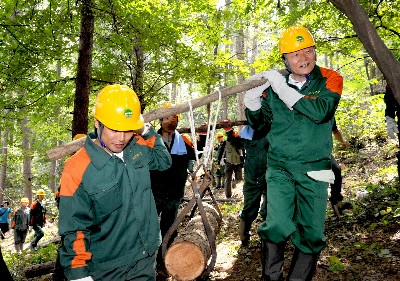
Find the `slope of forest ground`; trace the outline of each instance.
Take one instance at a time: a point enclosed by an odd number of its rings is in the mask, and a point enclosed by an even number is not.
[[[343,194],[346,200],[352,202],[353,210],[344,214],[339,220],[335,217],[329,204],[327,213],[326,230],[328,244],[321,254],[316,274],[313,280],[363,280],[367,281],[378,280],[400,280],[400,225],[399,221],[400,211],[399,186],[397,182],[397,172],[395,162],[396,145],[392,143],[371,141],[371,143],[362,145],[353,143],[353,148],[334,152],[339,162],[345,164],[343,171]],[[233,195],[234,200],[227,202],[221,200],[220,205],[223,215],[222,227],[217,237],[217,259],[214,269],[210,275],[209,280],[247,281],[260,280],[261,274],[261,261],[260,240],[256,231],[261,221],[257,220],[253,225],[249,247],[241,248],[238,233],[239,212],[242,206],[242,190],[243,182],[238,182]],[[23,257],[13,253],[13,240],[11,232],[7,239],[0,242],[6,260],[16,280],[27,280],[23,276],[24,269],[31,264],[44,262],[55,258],[56,246],[51,245],[32,254],[29,250],[25,251]],[[49,223],[45,230],[46,234],[43,240],[42,244],[55,238],[57,233],[56,224]],[[285,259],[285,273],[289,267],[292,245],[288,243]],[[217,198],[224,199],[223,190],[212,190]],[[187,199],[193,193],[188,185],[186,195]],[[49,276],[34,279],[37,280],[50,280]],[[31,240],[32,234],[30,232],[27,241]]]

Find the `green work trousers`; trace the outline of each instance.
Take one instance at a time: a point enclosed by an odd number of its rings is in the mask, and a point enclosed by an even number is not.
[[[319,253],[326,246],[326,238],[324,234],[325,212],[326,212],[328,193],[328,183],[317,181],[307,176],[306,172],[301,171],[300,167],[290,169],[269,165],[266,174],[268,188],[267,191],[267,219],[259,227],[258,232],[262,239],[278,244],[286,241],[290,238],[293,244],[305,254]]]
[[[174,222],[177,216],[180,204],[180,199],[170,199],[162,198],[164,199],[159,198],[155,198],[156,206],[158,215],[160,216],[160,223],[161,235],[163,239],[165,235]],[[172,242],[174,235],[173,235],[170,242]]]
[[[35,232],[34,235],[32,242],[31,240],[31,245],[34,247],[36,247],[39,241],[44,235],[44,231],[43,231],[41,226],[37,225],[34,225],[33,228]]]

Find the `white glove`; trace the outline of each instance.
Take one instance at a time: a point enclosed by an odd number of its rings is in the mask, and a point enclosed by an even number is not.
[[[267,82],[261,85],[251,89],[245,92],[244,99],[244,104],[249,110],[254,111],[255,111],[261,108],[261,98],[263,91],[269,87],[271,83]],[[253,81],[255,80],[259,80],[263,78],[267,78],[263,75],[267,72],[260,72],[248,78],[247,80]]]
[[[94,279],[90,276],[88,276],[83,278],[71,280],[69,281],[94,281]]]
[[[143,135],[147,134],[152,126],[151,125],[150,123],[145,123],[143,127],[136,130],[134,130],[134,133],[138,134]]]
[[[244,104],[249,110],[254,111],[255,111],[261,108],[261,101],[262,101],[261,97],[264,90],[270,86],[270,85],[267,81],[266,83],[260,86],[250,89],[249,90],[245,92],[244,99]]]
[[[319,181],[326,182],[332,184],[334,183],[335,177],[335,176],[332,170],[322,170],[318,171],[311,171],[307,172],[307,175],[313,179]]]
[[[220,161],[220,166],[224,166],[225,165],[225,161],[226,160],[222,159]]]
[[[397,133],[398,135],[399,132],[396,121],[391,117],[387,116],[386,115],[386,120],[387,130],[389,137],[393,139],[396,138],[395,133]]]
[[[270,83],[273,90],[278,96],[286,105],[290,110],[293,110],[293,105],[300,99],[304,96],[294,89],[290,87],[287,85],[285,77],[280,74],[277,70],[270,70],[264,73],[264,77],[267,78]]]

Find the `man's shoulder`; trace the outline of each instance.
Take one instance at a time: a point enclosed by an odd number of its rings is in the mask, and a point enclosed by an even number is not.
[[[89,156],[85,147],[83,147],[72,156],[68,159],[67,159],[65,163],[64,170],[68,170],[85,169],[91,161],[90,156]]]

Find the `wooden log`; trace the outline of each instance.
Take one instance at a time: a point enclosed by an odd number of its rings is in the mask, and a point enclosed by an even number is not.
[[[262,79],[260,80],[248,81],[242,84],[222,89],[219,92],[218,90],[206,96],[191,100],[191,105],[193,109],[210,103],[219,99],[220,94],[221,98],[242,92],[246,91],[252,88],[259,86],[263,84],[268,80]],[[148,122],[166,117],[171,115],[190,111],[190,106],[188,102],[172,106],[169,108],[163,108],[151,111],[143,114],[144,122]],[[76,140],[49,150],[46,152],[48,157],[51,161],[60,159],[75,152],[81,148],[85,142],[86,138],[81,138]]]
[[[182,228],[178,230],[178,235],[166,252],[164,256],[164,260],[165,266],[169,274],[178,281],[185,281],[194,280],[200,276],[206,268],[209,259],[211,255],[211,248],[201,216],[197,214]],[[213,206],[206,203],[203,203],[207,218],[215,238],[215,236],[219,231],[220,226],[219,215],[217,211]]]
[[[25,269],[24,273],[26,278],[32,278],[42,276],[47,274],[52,273],[55,267],[55,261],[48,261],[48,262],[31,266]]]

